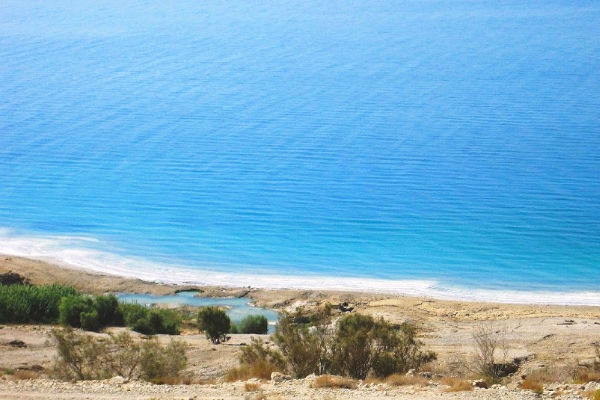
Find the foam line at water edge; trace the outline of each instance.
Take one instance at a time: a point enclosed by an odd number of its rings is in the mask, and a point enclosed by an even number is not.
[[[83,236],[41,235],[28,235],[16,234],[9,229],[0,229],[0,253],[52,262],[61,265],[80,268],[98,272],[162,283],[208,285],[241,287],[246,286],[275,289],[306,289],[358,291],[429,297],[438,299],[530,304],[581,305],[600,306],[600,292],[575,292],[496,290],[446,286],[434,280],[393,280],[369,278],[315,276],[317,275],[297,276],[239,273],[208,268],[196,268],[180,265],[170,265],[89,248],[86,244],[101,242],[96,239]]]

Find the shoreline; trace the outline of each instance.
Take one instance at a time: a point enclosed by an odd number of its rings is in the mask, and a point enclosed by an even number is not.
[[[34,255],[23,255],[23,251],[13,253],[4,251],[0,245],[0,257],[25,260],[42,263],[64,269],[90,273],[105,277],[114,277],[137,280],[146,284],[172,288],[192,287],[207,288],[224,288],[234,292],[251,289],[267,290],[290,290],[334,292],[349,292],[359,294],[373,294],[386,296],[409,297],[447,301],[534,305],[581,306],[600,307],[600,292],[584,291],[532,291],[483,289],[439,286],[435,280],[392,280],[369,278],[335,277],[312,275],[302,276],[271,275],[228,272],[196,269],[177,266],[167,266],[156,263],[128,258],[88,249],[65,249],[61,257],[51,252]],[[121,282],[117,286],[124,289],[132,285]]]
[[[560,305],[510,304],[437,300],[428,298],[368,293],[336,291],[230,288],[157,283],[67,267],[28,258],[0,255],[0,273],[12,271],[25,277],[33,284],[57,283],[74,286],[81,291],[95,294],[113,292],[149,293],[163,295],[186,289],[198,289],[202,296],[223,297],[248,297],[258,306],[292,312],[299,308],[314,309],[328,303],[336,305],[347,301],[355,312],[386,320],[393,324],[411,321],[419,327],[420,337],[427,349],[437,352],[439,358],[427,368],[432,373],[469,377],[474,351],[473,333],[484,326],[501,334],[503,360],[523,360],[518,373],[506,378],[503,384],[453,395],[438,385],[422,387],[417,386],[383,387],[367,393],[365,388],[339,393],[339,398],[387,398],[391,396],[410,399],[417,395],[426,399],[444,397],[460,399],[505,398],[524,400],[539,397],[519,388],[520,377],[550,367],[549,373],[562,389],[570,374],[582,365],[590,365],[594,360],[593,342],[597,341],[600,324],[600,307]],[[0,330],[0,349],[3,353],[3,367],[30,371],[35,368],[51,369],[56,348],[47,338],[53,326],[33,324],[4,324]],[[188,344],[189,364],[185,372],[200,380],[219,382],[229,369],[237,366],[241,346],[251,341],[251,335],[234,334],[228,344],[214,345],[200,331],[187,329],[176,338]],[[133,392],[118,392],[121,386],[103,381],[87,391],[86,387],[97,383],[62,383],[44,378],[13,382],[10,377],[3,379],[0,375],[0,395],[9,398],[47,398],[45,384],[60,388],[62,399],[80,397],[109,398],[108,393],[126,398]],[[133,381],[137,398],[141,393],[140,384],[148,388],[148,395],[157,393],[155,388],[168,388],[169,395],[192,393],[199,398],[211,398],[217,395],[229,399],[239,398],[244,392],[244,382],[209,385],[152,385]],[[277,396],[283,394],[277,390],[285,386],[285,398],[320,398],[333,393],[326,389],[324,393],[309,387],[305,380],[292,380],[285,384],[268,381],[261,384],[267,394]],[[173,337],[167,335],[156,335],[164,344]],[[15,339],[26,343],[25,347],[10,346]],[[109,332],[115,333],[124,328],[110,328]],[[160,394],[159,398],[167,398],[166,392]]]
[[[297,307],[313,307],[328,303],[350,302],[360,309],[388,313],[392,316],[399,313],[417,320],[426,320],[433,316],[474,320],[507,319],[522,317],[585,317],[596,318],[600,317],[600,307],[591,305],[528,304],[437,299],[429,297],[347,290],[290,289],[245,287],[164,283],[100,272],[24,257],[0,254],[0,273],[11,271],[18,273],[34,284],[45,284],[58,283],[73,286],[83,292],[97,294],[112,292],[131,293],[144,293],[158,295],[166,295],[187,290],[197,290],[205,297],[248,297],[257,306],[281,310],[293,310]]]
[[[505,284],[501,289],[448,285],[433,279],[409,279],[399,280],[363,277],[349,277],[327,276],[308,273],[301,275],[283,275],[247,272],[237,272],[241,267],[233,266],[213,269],[209,266],[197,268],[184,265],[156,262],[141,258],[91,248],[91,243],[98,243],[97,239],[81,236],[56,236],[15,234],[12,230],[0,228],[0,256],[21,257],[77,270],[91,271],[101,275],[109,275],[177,286],[186,285],[209,287],[245,288],[249,287],[272,290],[345,291],[350,292],[425,298],[440,300],[493,303],[520,304],[600,306],[600,290],[555,289],[508,289]],[[492,280],[489,276],[482,275],[481,281]]]

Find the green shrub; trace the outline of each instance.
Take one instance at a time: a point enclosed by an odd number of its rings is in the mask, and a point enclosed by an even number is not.
[[[290,315],[283,315],[279,320],[274,337],[274,341],[278,345],[291,372],[298,378],[303,378],[310,374],[320,374],[326,371],[326,355],[329,337],[321,335],[316,329],[311,329],[305,324],[298,324],[294,323],[295,316]]]
[[[423,365],[435,360],[437,356],[435,352],[427,351],[422,350],[423,342],[417,339],[418,330],[414,324],[407,322],[403,323],[398,327],[394,327],[381,318],[378,323],[378,331],[376,331],[376,339],[378,343],[379,349],[373,361],[373,371],[376,376],[383,377],[393,374],[404,373],[411,369],[417,369]]]
[[[114,295],[94,296],[81,295],[73,287],[57,285],[37,286],[14,284],[12,285],[0,285],[0,323],[54,323],[58,322],[63,325],[97,331],[107,326],[121,326],[125,324],[142,333],[149,334],[161,333],[170,334],[179,334],[181,319],[178,313],[172,310],[154,309],[135,304],[121,304]]]
[[[231,323],[230,319],[224,311],[217,307],[210,306],[201,308],[198,313],[197,320],[199,330],[204,331],[206,335],[213,343],[217,344],[225,340],[225,335],[230,331]]]
[[[118,299],[113,294],[109,295],[98,296],[94,298],[93,308],[94,308],[98,315],[98,319],[100,326],[123,326],[124,322],[123,315],[120,309]]]
[[[128,380],[140,378],[156,382],[177,377],[187,364],[186,347],[184,343],[172,340],[167,346],[160,345],[156,339],[147,340],[142,343],[136,342],[129,333],[123,332],[118,335],[112,335],[107,339],[98,339],[88,335],[74,332],[71,328],[53,331],[53,335],[57,343],[58,357],[54,370],[58,377],[71,380],[104,379],[114,376],[122,376]]]
[[[146,335],[161,334],[165,334],[176,335],[180,333],[181,317],[176,311],[166,309],[150,308],[137,304],[120,303],[119,309],[125,324],[135,331]]]
[[[360,379],[364,379],[371,370],[377,377],[384,377],[396,373],[403,373],[412,368],[419,368],[422,364],[432,361],[436,357],[434,353],[421,351],[422,343],[416,339],[416,327],[409,323],[404,323],[397,328],[382,319],[376,320],[370,316],[358,314],[352,314],[341,318],[338,322],[334,340],[332,346],[332,368],[335,373]]]
[[[132,327],[138,320],[146,318],[148,313],[148,307],[135,303],[119,303],[119,310],[123,316],[124,324],[127,326]]]
[[[377,320],[370,316],[358,314],[351,314],[339,319],[335,325],[330,324],[330,313],[326,310],[308,318],[309,323],[305,324],[294,322],[299,320],[296,315],[283,315],[278,322],[274,339],[280,350],[288,370],[300,378],[313,373],[318,375],[326,373],[362,379],[371,373],[379,377],[405,372],[412,368],[418,368],[422,365],[435,359],[435,353],[422,351],[422,343],[416,338],[417,332],[415,325],[407,323],[395,327],[382,319]]]
[[[62,325],[81,328],[81,314],[91,312],[93,309],[93,300],[90,296],[76,295],[63,297],[60,301],[59,308],[59,323]]]
[[[82,329],[90,331],[98,331],[102,328],[99,318],[97,310],[92,310],[87,312],[82,312],[80,315],[80,325]]]
[[[268,322],[267,318],[261,315],[249,315],[237,324],[231,324],[230,333],[257,334],[266,334],[268,331]]]
[[[5,323],[57,323],[59,315],[59,303],[61,298],[67,296],[76,295],[77,291],[73,288],[68,286],[56,285],[35,286],[15,284],[16,285],[0,285],[0,322]]]
[[[180,332],[181,321],[181,317],[179,313],[175,310],[163,309],[152,309],[151,314],[155,313],[160,316],[160,325],[154,326],[156,332],[159,333],[173,335],[178,335]]]

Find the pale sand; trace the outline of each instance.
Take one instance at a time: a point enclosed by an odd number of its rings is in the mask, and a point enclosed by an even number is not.
[[[10,256],[0,256],[0,272],[13,271],[25,276],[34,284],[60,283],[74,286],[82,291],[91,293],[124,292],[166,294],[185,289],[200,289],[207,296],[247,296],[260,305],[291,311],[299,307],[311,308],[330,302],[335,304],[344,301],[351,303],[360,312],[383,317],[394,322],[412,320],[422,328],[422,337],[427,347],[439,353],[439,360],[430,368],[448,373],[468,363],[474,351],[472,333],[478,326],[490,324],[495,330],[502,331],[507,344],[506,349],[509,358],[520,356],[530,356],[531,360],[525,363],[508,386],[515,388],[520,374],[542,367],[563,369],[567,378],[569,372],[579,364],[592,362],[594,355],[591,344],[600,341],[600,307],[520,305],[472,302],[444,301],[422,298],[362,293],[300,290],[271,290],[240,288],[198,287],[161,284],[67,268],[45,262]],[[38,364],[47,367],[51,365],[54,350],[47,336],[48,327],[24,326],[5,326],[0,332],[0,367],[25,367]],[[186,332],[180,337],[190,344],[190,372],[199,377],[207,378],[220,376],[229,368],[235,365],[240,343],[248,341],[249,337],[235,335],[226,346],[211,346],[203,336],[193,332]],[[273,385],[264,388],[276,398],[321,398],[325,394],[334,398],[381,398],[382,392],[356,391],[352,395],[339,392],[313,392],[302,383],[294,383],[282,393]],[[201,398],[243,398],[243,394],[232,383],[223,387],[202,389]],[[22,392],[12,383],[0,382],[0,397],[15,398],[43,398],[35,389]],[[489,391],[485,394],[476,392],[459,396],[444,394],[444,398],[528,398],[523,391],[499,394]],[[418,398],[434,398],[440,395],[440,389],[431,388],[418,394]],[[10,347],[5,343],[14,339],[24,340],[29,346],[23,349]],[[77,392],[59,398],[78,398],[83,395],[79,388],[65,388],[65,392],[71,390]],[[188,388],[172,389],[181,396],[156,396],[160,398],[180,398],[188,393]],[[399,389],[393,392],[400,398],[408,398],[415,393]],[[105,396],[90,395],[90,398],[114,398],[105,392]],[[147,391],[140,398],[153,397]]]

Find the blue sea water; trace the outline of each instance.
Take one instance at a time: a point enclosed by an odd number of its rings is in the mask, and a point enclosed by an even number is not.
[[[0,3],[0,228],[0,252],[74,261],[74,249],[84,267],[95,254],[111,254],[106,266],[150,275],[149,265],[183,266],[197,272],[198,282],[213,273],[246,274],[231,284],[256,285],[262,276],[336,277],[338,288],[344,288],[344,278],[429,281],[437,288],[535,291],[600,292],[600,2],[596,1],[335,0],[323,1],[159,1],[153,0],[63,1],[5,0]]]

